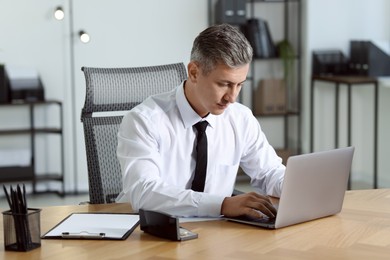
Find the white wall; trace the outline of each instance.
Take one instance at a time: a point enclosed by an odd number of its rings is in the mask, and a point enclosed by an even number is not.
[[[305,150],[309,151],[309,93],[311,70],[311,54],[312,50],[331,49],[339,49],[349,56],[349,40],[377,40],[387,42],[390,49],[390,1],[384,0],[375,0],[371,1],[359,0],[304,0],[304,7],[305,19],[303,24],[305,28],[304,55],[304,76],[305,82],[304,101],[304,116],[303,139]],[[369,184],[362,187],[370,186],[372,181],[373,163],[373,88],[369,86],[353,87],[352,100],[352,143],[356,148],[353,165],[352,176],[356,183],[362,181]],[[315,150],[320,150],[332,148],[334,143],[334,88],[332,84],[316,83],[315,91]],[[389,151],[389,137],[384,134],[390,127],[389,121],[386,117],[386,112],[389,108],[390,89],[380,86],[379,139],[379,162],[378,167],[380,187],[390,187],[390,178],[386,176],[390,170],[386,163],[386,155]],[[346,95],[345,88],[341,88],[340,103],[340,146],[346,146]]]
[[[19,66],[36,68],[42,77],[47,98],[54,98],[64,101],[65,121],[65,169],[67,189],[72,191],[76,180],[80,189],[86,189],[86,166],[75,161],[83,161],[83,142],[75,137],[81,135],[81,124],[79,120],[81,103],[83,99],[83,77],[79,67],[85,65],[133,66],[181,61],[187,62],[190,46],[194,37],[199,31],[207,26],[207,0],[152,0],[148,1],[130,0],[105,1],[101,0],[43,0],[36,1],[24,0],[0,0],[0,63]],[[304,85],[303,128],[302,139],[305,153],[309,148],[309,129],[308,92],[311,67],[311,51],[315,49],[332,48],[341,49],[347,54],[350,39],[376,39],[390,42],[390,0],[302,0],[304,19]],[[371,147],[372,123],[371,92],[369,88],[363,88],[354,93],[354,134],[353,139],[357,149],[354,161],[354,176],[360,179],[368,179],[372,170],[372,152]],[[319,92],[316,96],[317,104],[316,108],[320,140],[316,139],[316,150],[331,148],[333,141],[333,114],[325,111],[333,108],[331,87],[319,86]],[[389,140],[386,134],[390,124],[385,112],[389,110],[390,89],[381,88],[380,93],[379,169],[381,186],[390,186],[385,176],[390,170],[385,163]],[[73,31],[67,17],[61,22],[54,20],[52,14],[55,7],[62,6],[68,11],[70,1],[72,1],[75,9]],[[70,80],[71,71],[70,48],[71,42],[75,49],[75,67],[76,85],[72,87]],[[81,44],[75,37],[79,29],[84,29],[91,33],[91,44]],[[41,162],[40,168],[53,168],[58,161],[45,159],[46,163]],[[44,150],[50,154],[56,149],[48,140]],[[122,29],[110,27],[114,23],[121,22],[121,16],[116,15],[115,9],[122,15]],[[128,42],[127,49],[118,51],[117,42]],[[120,33],[114,42],[110,31]],[[339,131],[345,144],[344,127]],[[97,53],[92,52],[93,48],[99,50]],[[11,122],[1,122],[3,126]],[[345,119],[345,111],[341,116]],[[166,33],[169,37],[163,38]],[[2,114],[12,113],[8,111]],[[53,119],[49,116],[47,120]]]

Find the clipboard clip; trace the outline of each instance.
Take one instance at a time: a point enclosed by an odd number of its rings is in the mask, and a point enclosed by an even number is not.
[[[102,239],[105,237],[105,233],[91,233],[86,231],[82,231],[77,233],[66,232],[62,232],[62,238],[71,239]]]

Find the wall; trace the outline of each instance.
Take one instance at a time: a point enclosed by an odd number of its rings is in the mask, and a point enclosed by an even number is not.
[[[309,151],[309,93],[311,66],[311,50],[330,49],[339,49],[349,56],[349,40],[377,40],[387,43],[390,49],[390,2],[385,0],[368,1],[364,0],[304,0],[304,7],[305,19],[303,23],[305,29],[304,52],[304,77],[305,81],[304,106],[303,139],[305,150]],[[369,85],[354,88],[352,95],[352,143],[356,148],[353,165],[352,174],[355,183],[352,187],[359,188],[371,187],[373,166],[373,92]],[[315,96],[315,150],[331,149],[334,142],[334,89],[331,85],[317,82]],[[384,134],[390,126],[389,119],[386,118],[386,113],[389,109],[390,89],[380,86],[379,111],[379,155],[378,162],[379,182],[381,187],[390,187],[390,178],[386,176],[390,169],[387,165],[385,156],[389,151],[389,137]],[[346,90],[342,87],[340,98],[340,146],[346,146]]]
[[[192,42],[196,35],[207,26],[207,1],[191,0],[152,0],[148,1],[128,0],[105,1],[101,0],[41,0],[37,1],[21,0],[0,0],[0,63],[17,67],[35,68],[41,76],[45,89],[46,99],[60,99],[64,104],[65,168],[66,187],[68,191],[88,189],[85,149],[80,114],[85,95],[85,81],[81,70],[81,66],[94,66],[119,67],[152,65],[179,62],[188,62]],[[60,160],[52,155],[58,148],[58,144],[53,144],[51,139],[45,139],[38,152],[44,158],[37,163],[37,170],[41,171],[58,166]],[[78,30],[85,30],[92,36],[89,44],[82,44],[78,38]],[[59,21],[54,19],[53,12],[57,6],[62,6],[65,12],[65,20]],[[16,121],[12,111],[1,111],[10,117],[4,126]],[[11,146],[15,143],[5,144],[0,141],[0,148]],[[48,117],[43,120],[50,122],[57,118]],[[28,121],[28,115],[24,115],[21,121]]]

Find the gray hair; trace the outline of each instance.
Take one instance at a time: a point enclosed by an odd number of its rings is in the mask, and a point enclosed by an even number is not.
[[[204,74],[207,74],[216,67],[217,64],[224,64],[232,68],[240,67],[249,63],[252,62],[253,50],[250,44],[244,35],[234,26],[227,24],[221,24],[217,25],[214,25],[204,30],[195,38],[191,53],[191,61],[198,62],[202,69]]]

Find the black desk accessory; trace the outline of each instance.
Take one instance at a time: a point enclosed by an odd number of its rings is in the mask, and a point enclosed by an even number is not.
[[[139,209],[140,220],[140,224],[141,230],[152,235],[163,238],[169,239],[175,241],[181,241],[193,239],[198,238],[198,234],[190,231],[184,228],[179,226],[179,218],[170,215],[163,212],[147,210]]]
[[[9,193],[4,185],[3,186],[7,201],[11,209],[3,212],[4,226],[4,244],[5,250],[16,251],[28,251],[41,246],[40,233],[40,213],[41,209],[32,209],[27,207],[25,186],[21,189],[19,185],[14,190],[11,185]]]

